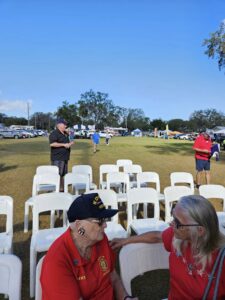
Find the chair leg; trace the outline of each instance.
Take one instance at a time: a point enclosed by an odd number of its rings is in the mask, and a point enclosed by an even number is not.
[[[51,210],[50,221],[50,228],[54,228],[55,218],[55,211],[53,210]]]
[[[31,245],[30,250],[30,298],[33,298],[35,295],[35,289],[36,273],[36,269],[37,253],[36,251]]]
[[[29,211],[29,205],[26,201],[25,203],[25,207],[24,222],[24,231],[25,233],[28,232],[28,225]]]

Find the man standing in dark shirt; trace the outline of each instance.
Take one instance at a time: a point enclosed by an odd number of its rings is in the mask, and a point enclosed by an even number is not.
[[[64,191],[64,182],[63,178],[64,176],[68,171],[68,161],[70,157],[70,148],[73,143],[74,142],[70,142],[68,132],[66,131],[67,123],[64,119],[60,119],[57,121],[57,125],[55,130],[50,133],[49,139],[51,150],[51,161],[52,165],[54,165],[58,166],[59,170],[59,174],[61,179],[60,182],[60,191]]]

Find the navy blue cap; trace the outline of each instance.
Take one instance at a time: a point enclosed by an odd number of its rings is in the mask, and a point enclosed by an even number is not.
[[[57,124],[62,124],[67,125],[67,121],[66,120],[61,118],[62,119],[58,119],[57,121]]]
[[[114,216],[118,211],[117,209],[107,209],[98,194],[99,193],[92,193],[88,194],[83,194],[74,200],[69,209],[67,213],[68,218],[69,222],[73,222],[76,220],[81,220],[89,218],[110,218]]]

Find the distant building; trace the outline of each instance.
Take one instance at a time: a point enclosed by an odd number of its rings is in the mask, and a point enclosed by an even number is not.
[[[13,130],[19,129],[32,130],[34,129],[34,126],[22,125],[11,125],[9,128]]]

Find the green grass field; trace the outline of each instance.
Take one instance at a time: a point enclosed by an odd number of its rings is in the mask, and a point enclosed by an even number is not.
[[[117,159],[130,159],[136,164],[140,164],[144,171],[154,171],[160,174],[161,188],[161,192],[166,186],[170,185],[169,174],[175,171],[183,171],[192,173],[195,177],[195,171],[194,154],[192,148],[192,142],[172,140],[165,140],[143,137],[144,138],[124,137],[115,137],[110,140],[110,145],[106,146],[102,138],[98,152],[94,154],[90,140],[76,140],[73,146],[69,166],[69,172],[74,164],[90,164],[93,168],[94,182],[98,184],[99,178],[99,166],[102,164],[115,164]],[[14,253],[19,256],[23,263],[23,276],[22,299],[25,300],[29,299],[29,247],[31,235],[31,229],[26,235],[23,231],[24,203],[31,195],[33,178],[37,166],[42,165],[50,164],[50,154],[48,139],[43,137],[43,138],[20,140],[0,140],[0,195],[8,195],[14,198]],[[149,274],[139,279],[135,283],[134,291],[138,294],[140,300],[149,299],[160,299],[166,296],[165,292],[168,288],[168,274],[164,275],[155,271],[155,275]],[[224,176],[225,152],[221,152],[221,157],[219,163],[212,159],[211,171],[212,177],[211,182],[217,184],[221,184],[225,185]],[[152,286],[158,286],[161,282],[163,277],[164,295],[162,289],[152,290]],[[4,220],[1,215],[0,224],[1,229],[4,223]],[[44,225],[47,216],[42,216]],[[31,213],[30,219],[29,230],[31,227]],[[220,205],[215,208],[221,210]]]

